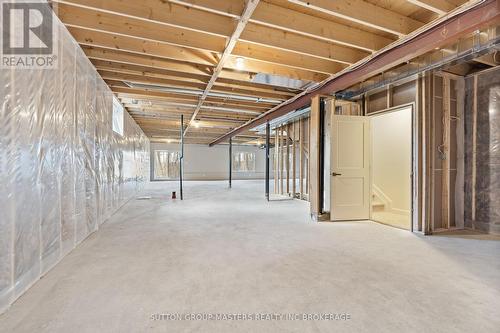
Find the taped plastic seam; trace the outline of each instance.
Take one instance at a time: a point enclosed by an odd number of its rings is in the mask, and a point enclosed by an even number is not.
[[[57,20],[59,33],[57,41],[59,65],[57,69],[0,69],[0,76],[0,199],[0,313],[4,312],[9,305],[78,244],[94,231],[127,200],[133,197],[147,179],[149,167],[149,141],[140,128],[128,114],[124,114],[124,135],[120,136],[112,131],[112,93],[102,80],[64,26]]]

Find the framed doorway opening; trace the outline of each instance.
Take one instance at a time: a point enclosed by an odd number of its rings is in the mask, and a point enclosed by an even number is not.
[[[371,140],[370,199],[370,220],[406,230],[412,230],[413,206],[413,141],[413,121],[414,113],[412,104],[402,107],[386,110],[370,115]]]

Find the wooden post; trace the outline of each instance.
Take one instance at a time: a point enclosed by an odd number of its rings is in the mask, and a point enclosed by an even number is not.
[[[424,114],[422,99],[423,99],[422,86],[422,77],[419,75],[416,80],[415,109],[416,128],[415,143],[416,145],[414,167],[415,172],[413,174],[414,194],[413,192],[414,202],[412,207],[414,211],[412,216],[413,220],[411,231],[423,231],[422,217],[423,215],[423,203],[422,199],[424,179],[423,176],[423,135],[425,135],[423,131],[423,120]]]
[[[277,126],[274,130],[274,159],[273,163],[274,167],[273,174],[274,172],[274,194],[278,194],[278,146],[278,141],[279,143],[278,136],[278,130]]]
[[[477,171],[477,110],[477,104],[478,106],[477,96],[478,76],[474,75],[473,99],[472,132],[472,167],[471,202],[471,209],[472,229],[475,229],[476,213],[476,193]]]
[[[286,147],[286,190],[287,195],[290,195],[290,124],[287,124],[286,129],[286,135],[285,139]]]
[[[279,137],[280,145],[280,167],[279,171],[280,175],[280,194],[282,195],[284,192],[284,180],[283,178],[284,174],[283,170],[284,166],[284,158],[283,153],[284,155],[283,138],[283,126],[281,126],[280,129],[280,139]]]
[[[310,128],[309,135],[309,143],[310,147],[309,152],[309,192],[310,212],[312,219],[317,219],[321,213],[321,197],[322,193],[320,193],[321,167],[321,100],[320,96],[316,96],[311,99],[311,109],[309,123],[310,121],[309,128]]]
[[[450,121],[451,117],[450,112],[450,81],[448,77],[444,76],[442,79],[443,85],[443,95],[442,99],[443,107],[443,113],[442,144],[441,148],[442,160],[442,200],[441,204],[442,208],[442,227],[446,229],[450,229],[450,162],[451,158],[450,149],[450,136],[451,126]]]
[[[299,197],[301,200],[304,199],[303,182],[304,175],[303,168],[304,164],[303,155],[304,155],[303,148],[304,141],[303,136],[303,118],[299,119]]]
[[[293,126],[292,130],[293,134],[292,139],[292,182],[293,180],[292,187],[292,197],[295,198],[296,194],[296,122],[293,122]]]
[[[386,105],[387,109],[391,108],[393,103],[393,90],[391,85],[388,85],[386,89]]]
[[[428,111],[429,121],[430,126],[429,129],[429,157],[428,162],[430,182],[428,196],[429,194],[429,232],[433,232],[435,228],[434,224],[435,220],[434,218],[435,212],[434,213],[435,203],[435,190],[434,186],[435,182],[435,149],[436,145],[435,138],[435,119],[434,115],[435,105],[435,78],[432,73],[429,78],[429,107]]]
[[[308,129],[307,133],[309,137],[307,141],[306,160],[306,193],[309,198],[309,182],[311,178],[311,168],[309,167],[311,162],[311,153],[310,155],[311,147],[311,118],[308,118],[307,121],[307,125],[306,125]]]

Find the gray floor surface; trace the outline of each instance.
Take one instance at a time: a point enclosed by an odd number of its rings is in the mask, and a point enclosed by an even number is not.
[[[302,332],[500,332],[500,241],[494,237],[463,237],[459,235],[425,236],[371,222],[313,223],[309,220],[307,202],[284,200],[267,203],[263,197],[263,182],[235,181],[231,190],[225,182],[186,182],[185,201],[170,200],[170,193],[177,183],[161,182],[148,184],[143,194],[151,196],[150,200],[131,200],[96,233],[92,235],[22,296],[0,319],[0,332]],[[237,320],[154,320],[155,314],[242,314]],[[291,314],[301,319],[303,314],[349,314],[348,320],[274,320],[268,320],[268,314]],[[260,314],[262,320],[242,320],[244,315]]]

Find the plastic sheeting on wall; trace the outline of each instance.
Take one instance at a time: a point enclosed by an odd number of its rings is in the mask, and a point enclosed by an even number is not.
[[[64,26],[58,21],[59,38],[57,42],[59,63],[57,69],[0,69],[0,76],[0,247],[0,313],[78,244],[94,231],[128,199],[132,197],[147,179],[149,170],[149,141],[140,128],[126,112],[124,119],[124,135],[120,136],[112,131],[113,95]]]
[[[500,234],[500,106],[500,69],[496,68],[467,78],[466,83],[466,105],[467,111],[465,121],[466,127],[465,134],[465,226],[479,230],[487,233]],[[477,80],[477,86],[475,90],[474,80]],[[477,129],[474,132],[474,123]],[[477,114],[474,116],[474,109]]]

